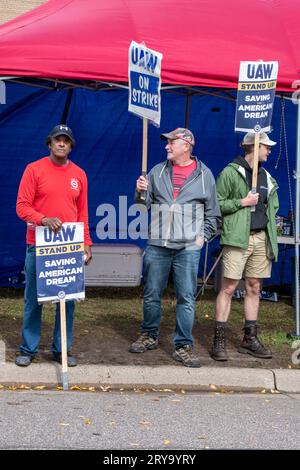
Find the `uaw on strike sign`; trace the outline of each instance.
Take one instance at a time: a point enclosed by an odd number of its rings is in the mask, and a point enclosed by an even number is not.
[[[38,302],[54,301],[58,302],[61,299],[70,300],[85,299],[84,282],[84,223],[64,223],[60,231],[55,233],[48,228],[40,226],[36,227],[36,262],[37,284],[37,292]]]
[[[240,62],[238,90],[236,109],[235,131],[248,132],[271,132],[271,121],[274,103],[277,76],[278,72],[278,62],[246,61]]]
[[[161,81],[161,68],[162,54],[148,48],[144,45],[132,41],[129,48],[129,69],[128,73],[129,89],[129,99],[128,110],[141,117],[148,119],[158,126],[160,125],[161,111],[161,99],[160,95]]]

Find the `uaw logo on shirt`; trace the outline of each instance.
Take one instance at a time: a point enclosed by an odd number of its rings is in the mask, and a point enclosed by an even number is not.
[[[71,185],[71,189],[77,190],[78,192],[79,188],[79,183],[77,179],[75,178],[71,178],[70,185]]]

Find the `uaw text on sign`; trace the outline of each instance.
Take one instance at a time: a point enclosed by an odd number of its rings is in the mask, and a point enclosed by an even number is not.
[[[254,62],[241,61],[240,66],[236,110],[235,131],[246,132],[271,132],[271,121],[275,97],[276,83],[278,71],[278,62],[264,62],[260,61]]]

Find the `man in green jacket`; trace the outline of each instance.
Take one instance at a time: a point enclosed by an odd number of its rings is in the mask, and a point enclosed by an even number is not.
[[[257,336],[257,322],[259,307],[259,299],[261,279],[271,277],[272,260],[277,260],[278,250],[276,224],[276,213],[279,207],[277,192],[278,185],[268,172],[262,167],[262,163],[266,162],[272,147],[277,143],[269,139],[266,133],[260,133],[258,178],[256,194],[251,193],[252,183],[252,173],[254,154],[254,133],[249,133],[244,136],[241,145],[245,152],[245,156],[237,158],[222,171],[217,180],[217,193],[223,220],[223,225],[220,243],[223,247],[223,279],[222,286],[216,301],[216,314],[215,331],[211,355],[216,361],[227,361],[227,355],[225,345],[225,327],[230,313],[232,296],[238,286],[241,277],[245,278],[244,316],[245,314],[244,337],[238,349],[240,353],[252,355],[256,357],[265,359],[273,357],[271,351],[265,348]],[[255,206],[255,211],[251,213],[251,206]]]

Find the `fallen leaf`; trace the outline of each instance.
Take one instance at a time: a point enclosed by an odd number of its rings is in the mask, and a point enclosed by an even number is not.
[[[152,423],[148,421],[141,421],[138,423],[145,426],[153,424]]]
[[[35,386],[34,389],[37,390],[42,390],[46,388],[46,386],[45,385],[41,385],[39,386]]]
[[[204,436],[197,436],[197,438],[203,440],[201,439],[205,440],[207,438]]]
[[[163,441],[164,445],[170,445],[171,443],[171,441],[167,439],[166,439]]]
[[[215,390],[217,390],[217,387],[213,384],[209,384],[210,389]]]
[[[4,386],[0,384],[0,389],[4,388]]]
[[[80,387],[76,385],[73,386],[69,389],[72,390],[82,390],[81,387]]]
[[[173,402],[180,403],[181,403],[181,400],[175,399],[173,399],[169,401]]]
[[[181,390],[181,393],[184,394],[186,393],[185,390]]]
[[[89,419],[85,419],[84,424],[89,425],[93,424],[91,423],[93,422]]]
[[[109,386],[100,386],[100,389],[105,392],[109,390],[111,387]]]
[[[132,446],[138,447],[140,445],[137,443],[130,443],[131,447]]]
[[[264,389],[259,393],[265,394],[266,392],[266,390]]]
[[[15,386],[9,386],[8,389],[11,390],[15,390],[13,391],[17,390],[17,387]]]
[[[31,388],[29,386],[23,384],[19,385],[18,389],[19,388],[20,389],[24,389],[28,390]]]
[[[95,392],[96,391],[95,387],[90,387],[89,386],[88,391]]]
[[[59,423],[60,426],[65,426],[66,427],[71,425],[68,423]]]

